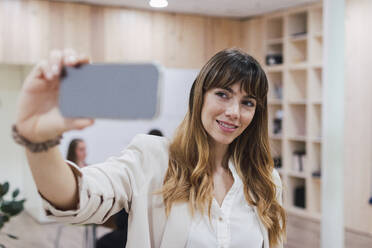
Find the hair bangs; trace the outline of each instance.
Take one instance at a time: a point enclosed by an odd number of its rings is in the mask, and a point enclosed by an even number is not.
[[[260,104],[262,104],[267,95],[268,89],[268,84],[266,76],[262,71],[262,69],[257,67],[257,64],[253,63],[245,58],[243,57],[235,56],[233,57],[228,57],[223,61],[217,64],[208,74],[205,79],[203,89],[204,93],[209,90],[215,88],[222,88],[226,89],[237,83],[241,84],[240,85],[240,90],[245,93],[250,97],[254,98]]]

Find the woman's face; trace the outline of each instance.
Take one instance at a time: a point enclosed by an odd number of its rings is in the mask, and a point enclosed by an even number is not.
[[[76,156],[78,161],[80,161],[84,162],[86,158],[86,147],[85,142],[81,141],[79,141],[76,148]]]
[[[203,126],[207,132],[217,144],[223,144],[228,145],[246,129],[254,117],[256,106],[256,100],[240,90],[240,84],[237,83],[226,89],[214,88],[207,91],[204,96],[204,101],[201,114],[201,118]]]

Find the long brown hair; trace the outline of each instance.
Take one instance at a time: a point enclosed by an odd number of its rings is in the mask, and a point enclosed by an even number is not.
[[[67,160],[71,161],[75,163],[79,162],[77,160],[77,158],[76,149],[78,145],[79,142],[83,142],[83,140],[78,138],[74,138],[69,144],[67,154]]]
[[[268,82],[264,71],[255,59],[239,49],[226,49],[213,56],[200,71],[192,86],[189,98],[189,106],[187,114],[177,130],[174,138],[169,147],[169,164],[164,181],[162,192],[167,215],[169,215],[173,202],[188,201],[192,215],[197,210],[204,213],[207,208],[209,216],[211,207],[213,193],[212,162],[212,156],[208,139],[208,135],[202,124],[201,117],[204,95],[209,90],[215,88],[226,88],[236,83],[240,83],[240,88],[257,100],[256,109],[253,119],[248,127],[229,146],[225,160],[232,159],[238,173],[244,184],[245,197],[248,203],[257,207],[259,215],[263,223],[268,228],[270,246],[278,244],[285,234],[286,222],[284,210],[276,199],[277,190],[272,176],[273,162],[270,151],[268,135],[268,121],[267,102]]]

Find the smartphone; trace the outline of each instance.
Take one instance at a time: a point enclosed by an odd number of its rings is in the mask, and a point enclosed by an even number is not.
[[[145,63],[141,64],[87,64],[76,67],[64,67],[62,74],[60,85],[59,105],[62,116],[75,118],[78,117],[99,118],[112,119],[154,119],[159,113],[159,80],[161,76],[160,66],[152,63]]]

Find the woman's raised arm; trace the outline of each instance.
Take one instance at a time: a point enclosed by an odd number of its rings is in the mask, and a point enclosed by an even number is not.
[[[79,56],[72,50],[67,50],[63,51],[55,51],[51,52],[49,59],[38,63],[26,79],[24,83],[18,100],[17,111],[17,115],[14,132],[18,139],[25,140],[34,144],[38,144],[50,141],[56,141],[66,131],[76,129],[82,129],[93,124],[94,121],[90,119],[80,119],[64,118],[61,114],[59,109],[58,102],[60,83],[60,77],[63,66],[76,66],[80,64],[88,63],[89,59],[85,56]],[[27,159],[39,192],[52,204],[56,207],[63,210],[73,209],[77,206],[78,198],[78,193],[77,180],[70,166],[67,166],[57,146],[53,146],[46,151],[38,152],[32,152],[31,149],[26,149]]]

